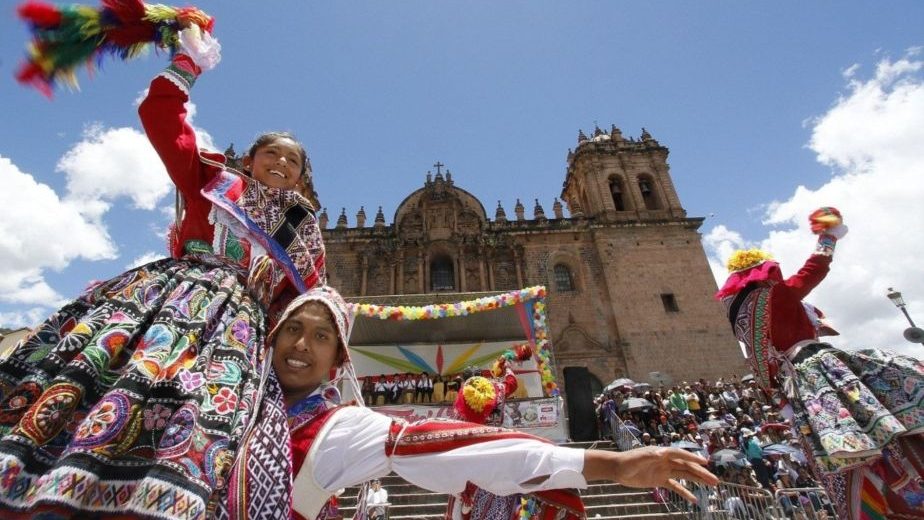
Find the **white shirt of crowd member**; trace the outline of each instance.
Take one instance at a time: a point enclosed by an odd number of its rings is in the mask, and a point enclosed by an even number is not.
[[[388,503],[388,493],[381,485],[380,481],[377,479],[372,481],[372,485],[368,492],[366,500],[370,517],[373,519],[381,519],[385,517],[385,510]]]

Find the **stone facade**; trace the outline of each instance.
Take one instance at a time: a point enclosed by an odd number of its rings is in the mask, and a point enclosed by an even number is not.
[[[365,208],[361,208],[352,228],[343,209],[332,227],[325,210],[320,216],[327,250],[330,282],[347,296],[412,295],[500,291],[541,284],[549,287],[548,312],[559,381],[567,367],[585,367],[604,385],[616,377],[653,382],[651,373],[657,372],[675,381],[702,377],[709,378],[745,373],[744,362],[721,306],[712,296],[716,289],[698,233],[703,218],[688,218],[672,183],[667,162],[668,150],[644,131],[639,139],[624,138],[615,126],[609,133],[596,128],[591,138],[580,132],[576,150],[568,152],[568,166],[561,197],[568,209],[567,217],[562,203],[555,199],[550,214],[535,200],[529,220],[519,199],[510,218],[499,203],[491,220],[480,200],[456,185],[451,173],[437,163],[435,176],[428,172],[424,186],[411,193],[399,206],[392,223],[386,223],[380,207],[371,226],[366,223]]]

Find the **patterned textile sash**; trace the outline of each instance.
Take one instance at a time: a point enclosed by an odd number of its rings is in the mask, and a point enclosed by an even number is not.
[[[261,410],[255,426],[242,445],[241,453],[232,471],[227,495],[216,500],[214,517],[218,519],[240,520],[288,518],[293,515],[291,508],[291,496],[293,485],[293,476],[301,466],[316,432],[330,412],[338,406],[340,399],[336,387],[323,385],[314,393],[287,409],[283,400],[283,393],[274,372],[270,372],[261,404]],[[321,511],[321,516],[334,514],[337,510],[331,503]],[[300,437],[294,454],[291,440],[296,433]]]
[[[254,427],[242,443],[242,448],[229,478],[226,494],[216,494],[212,504],[214,510],[213,517],[220,520],[273,519],[288,519],[291,514],[290,508],[292,483],[291,444],[282,391],[272,370],[267,380],[266,387],[260,406],[260,411]]]
[[[282,273],[273,275],[272,286],[276,287],[283,277],[287,278],[299,293],[326,281],[325,252],[317,220],[309,203],[302,197],[293,191],[268,188],[257,182],[248,182],[227,171],[222,171],[202,191],[203,196],[215,205],[211,217],[216,227],[215,234],[215,252],[241,260],[245,257],[244,250],[234,238],[246,237],[260,246],[275,262]],[[249,258],[252,263],[257,258]]]
[[[152,518],[201,520],[206,517],[209,497],[224,486],[240,440],[255,411],[261,370],[267,360],[260,355],[266,333],[264,311],[241,283],[238,270],[214,258],[167,258],[133,270],[95,287],[45,320],[0,366],[0,517],[41,515],[43,511],[68,510],[83,516],[140,515]]]
[[[771,292],[771,287],[761,287],[751,291],[740,305],[739,313],[734,317],[733,328],[736,337],[745,343],[745,347],[747,351],[747,361],[751,366],[756,380],[761,387],[768,390],[775,387],[774,378],[776,371],[776,362],[772,359],[773,348],[771,344],[770,335],[771,314],[769,305]]]

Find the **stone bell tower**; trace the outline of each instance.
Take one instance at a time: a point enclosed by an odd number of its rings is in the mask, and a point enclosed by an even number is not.
[[[577,149],[569,151],[567,176],[563,186],[562,196],[573,216],[585,216],[602,222],[649,221],[668,220],[686,217],[686,212],[682,207],[671,179],[667,162],[668,150],[643,129],[639,140],[624,137],[619,129],[613,126],[608,134],[597,126],[592,137],[588,138],[583,132],[579,131]]]
[[[583,222],[587,230],[584,237],[602,269],[595,282],[599,292],[584,313],[591,315],[601,309],[616,322],[616,341],[624,355],[626,372],[636,380],[657,380],[662,374],[673,380],[744,373],[744,362],[737,344],[729,333],[730,329],[721,305],[713,297],[716,285],[704,252],[699,231],[703,218],[687,217],[672,181],[667,160],[669,151],[643,129],[640,138],[625,137],[614,125],[608,133],[597,127],[589,139],[581,130],[576,149],[568,153],[568,166],[561,196],[570,209],[572,221]],[[568,307],[577,315],[581,315],[579,303],[575,302]],[[554,292],[549,308],[554,310],[557,303]]]

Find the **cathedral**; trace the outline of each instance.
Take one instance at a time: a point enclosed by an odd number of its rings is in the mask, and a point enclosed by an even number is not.
[[[614,126],[609,133],[597,128],[590,137],[580,131],[576,148],[567,153],[567,169],[560,197],[552,205],[550,214],[535,200],[530,211],[518,200],[511,216],[498,204],[492,215],[437,162],[420,187],[403,199],[389,223],[380,208],[370,224],[362,207],[351,226],[344,211],[331,223],[325,210],[319,217],[327,250],[329,283],[354,300],[393,305],[418,305],[472,299],[474,294],[507,291],[538,284],[548,287],[548,317],[558,380],[563,388],[573,417],[579,394],[582,401],[618,376],[655,384],[745,374],[744,361],[721,304],[712,298],[716,288],[698,232],[704,218],[688,217],[673,185],[667,161],[669,150],[644,130],[638,139],[626,137]]]

